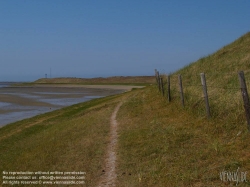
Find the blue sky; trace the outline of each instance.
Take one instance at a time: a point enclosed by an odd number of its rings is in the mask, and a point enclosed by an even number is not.
[[[0,0],[0,81],[32,81],[44,77],[46,73],[50,76],[50,68],[52,77],[96,77],[142,75],[154,75],[155,68],[164,73],[173,72],[180,68],[209,54],[230,43],[250,30],[250,0],[212,0],[208,1],[200,0],[81,0]]]

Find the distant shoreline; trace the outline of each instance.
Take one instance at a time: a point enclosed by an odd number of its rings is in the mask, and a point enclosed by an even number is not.
[[[10,86],[7,88],[24,88],[35,87],[46,88],[50,88],[54,87],[54,88],[58,87],[65,88],[84,88],[101,89],[109,89],[120,90],[124,90],[128,91],[133,89],[134,88],[141,88],[145,87],[145,86],[121,85],[92,85],[74,84],[34,84],[30,85],[20,85]]]
[[[131,84],[129,85],[136,84],[134,85],[141,84],[151,84],[155,82],[155,77],[153,76],[112,76],[114,77],[109,77],[103,78],[105,77],[87,78],[82,78],[70,77],[66,77],[46,78],[42,78],[37,80],[33,82],[35,84],[40,83],[44,84],[48,83],[52,84],[54,83],[58,83],[65,84],[63,83],[74,84],[96,84],[94,85],[101,84],[112,84],[110,85],[116,84],[120,85],[121,84]]]

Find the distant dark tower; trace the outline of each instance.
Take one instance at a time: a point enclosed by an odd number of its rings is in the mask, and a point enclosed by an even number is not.
[[[50,69],[50,79],[51,77],[51,67]]]

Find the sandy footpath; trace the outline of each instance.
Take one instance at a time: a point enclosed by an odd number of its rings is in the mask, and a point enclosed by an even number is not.
[[[117,176],[116,171],[116,151],[118,136],[117,132],[118,126],[118,124],[116,120],[117,113],[119,110],[122,104],[122,102],[120,102],[116,107],[111,116],[110,123],[110,139],[108,144],[106,156],[105,161],[105,167],[103,171],[104,173],[101,177],[99,183],[97,187],[111,187],[116,186],[116,180]]]

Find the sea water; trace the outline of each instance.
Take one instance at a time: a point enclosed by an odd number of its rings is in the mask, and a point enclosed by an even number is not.
[[[6,87],[10,84],[1,84],[0,91],[0,127],[13,122],[32,117],[36,115],[52,111],[64,107],[83,102],[93,99],[115,94],[123,92],[121,90],[113,90],[113,91],[102,89],[92,89],[84,88],[80,89],[58,88],[33,88],[11,87]],[[6,97],[12,98],[6,101]]]

